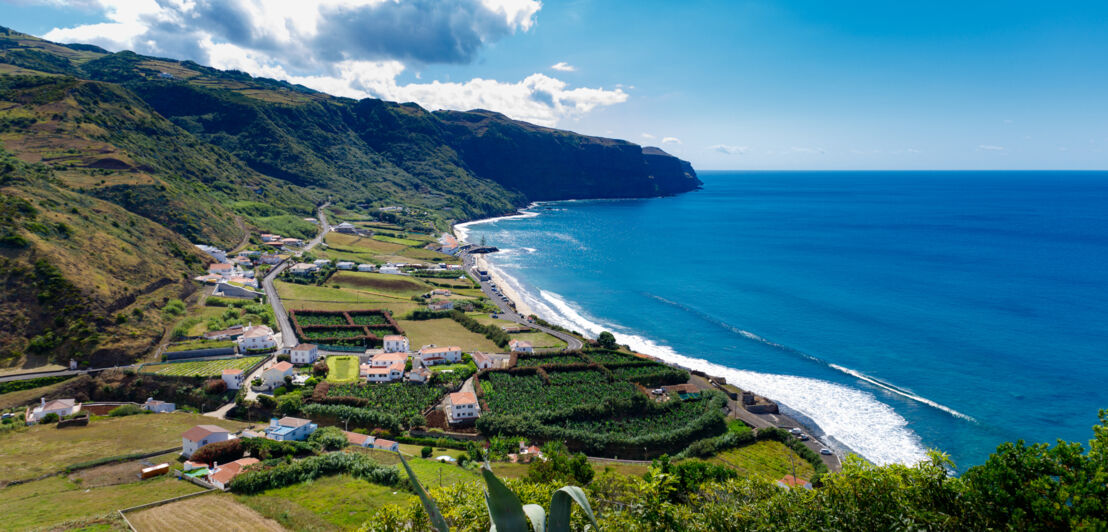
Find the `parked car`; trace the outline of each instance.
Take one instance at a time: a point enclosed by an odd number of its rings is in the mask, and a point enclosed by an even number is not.
[[[802,433],[802,429],[798,428],[792,428],[789,432],[795,435],[798,435]]]
[[[807,441],[811,438],[806,434],[800,433],[802,434],[797,435],[797,438],[801,441]]]
[[[827,456],[834,454],[830,450],[826,448],[822,448],[820,451],[820,454],[823,455],[829,455]]]

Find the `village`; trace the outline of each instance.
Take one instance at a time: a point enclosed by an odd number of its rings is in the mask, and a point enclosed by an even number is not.
[[[774,465],[766,474],[787,487],[806,487],[818,467],[838,466],[805,431],[777,414],[776,404],[717,379],[667,364],[615,344],[611,338],[592,339],[521,314],[478,257],[496,249],[460,242],[452,235],[413,231],[325,205],[311,221],[320,229],[312,241],[260,231],[229,252],[203,243],[196,248],[210,258],[206,273],[192,279],[203,288],[195,300],[180,305],[172,332],[145,363],[99,376],[142,382],[143,400],[102,400],[103,392],[39,398],[20,413],[27,426],[55,426],[64,431],[94,430],[98,425],[140,423],[178,427],[175,437],[165,432],[158,441],[175,440],[176,450],[136,459],[126,454],[117,465],[94,465],[90,471],[124,466],[142,483],[165,477],[194,487],[166,489],[177,496],[212,492],[246,493],[253,484],[283,468],[309,466],[332,455],[372,456],[374,463],[396,463],[390,455],[404,454],[419,474],[462,480],[476,474],[478,463],[491,460],[494,470],[509,476],[526,474],[528,464],[560,452],[588,455],[592,467],[639,472],[659,456],[678,453],[697,439],[733,431],[756,448],[774,448]],[[154,508],[118,512],[138,521],[188,504],[170,497]],[[605,420],[604,405],[623,405],[617,421]],[[751,426],[778,440],[756,441]],[[773,437],[779,425],[792,430]],[[327,217],[346,218],[332,227]]]

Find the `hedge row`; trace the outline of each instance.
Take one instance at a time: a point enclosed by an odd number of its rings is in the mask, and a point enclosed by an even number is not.
[[[229,485],[232,492],[243,494],[253,494],[268,490],[307,482],[323,476],[339,474],[348,474],[372,483],[388,486],[401,486],[401,477],[397,468],[390,466],[383,466],[365,454],[336,452],[306,458],[266,468],[255,466],[234,478]]]
[[[372,410],[345,405],[312,403],[301,407],[301,413],[314,420],[336,425],[349,421],[350,426],[366,428],[381,428],[394,433],[400,433],[403,420],[396,416]]]

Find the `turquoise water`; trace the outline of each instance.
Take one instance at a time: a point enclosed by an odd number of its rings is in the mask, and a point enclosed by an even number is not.
[[[527,303],[545,318],[591,335],[607,329],[639,350],[727,377],[732,382],[778,400],[813,425],[841,450],[852,450],[878,463],[915,461],[930,447],[945,450],[962,467],[979,463],[1002,441],[1089,440],[1098,409],[1108,407],[1108,173],[1014,172],[705,172],[703,190],[669,198],[545,203],[532,206],[521,216],[459,226],[471,243],[483,239],[505,251],[489,256],[493,266],[511,278]]]

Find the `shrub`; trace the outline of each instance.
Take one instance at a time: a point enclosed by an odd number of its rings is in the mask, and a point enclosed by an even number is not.
[[[42,424],[55,423],[59,421],[59,416],[55,413],[49,413],[42,417],[38,422]]]
[[[236,439],[238,438],[225,441],[210,443],[199,448],[191,455],[190,460],[208,464],[213,464],[214,462],[225,463],[239,459],[244,456],[245,450],[242,439]]]
[[[433,451],[432,447],[426,446],[421,449],[421,457],[425,459],[430,457],[433,453]]]
[[[220,379],[211,379],[206,381],[204,389],[206,394],[211,395],[217,395],[226,392],[227,388],[227,384],[223,379],[219,378]]]
[[[401,478],[399,472],[395,467],[382,466],[367,455],[355,453],[330,453],[274,466],[269,468],[248,471],[234,478],[229,486],[234,493],[249,494],[305,482],[324,476],[344,473],[374,483],[386,486],[399,486]]]
[[[264,395],[258,395],[258,402],[261,407],[268,409],[272,409],[276,407],[276,400],[271,396],[262,394]]]
[[[244,438],[241,439],[244,450],[249,452],[254,457],[263,460],[278,458],[282,458],[288,456],[305,456],[315,454],[316,451],[315,446],[307,442],[295,441],[281,441],[271,440],[267,438]]]
[[[284,395],[278,398],[276,408],[279,413],[287,415],[298,413],[303,405],[302,394],[299,392],[292,392]]]
[[[322,427],[313,432],[309,438],[309,441],[320,446],[323,450],[336,450],[344,448],[348,443],[346,438],[341,429],[334,427]]]
[[[145,411],[137,405],[131,404],[124,404],[109,411],[108,415],[112,417],[121,417],[145,413]]]
[[[287,361],[291,362],[291,356],[288,354],[281,354],[276,357],[279,362],[283,361]]]
[[[312,372],[314,376],[321,377],[326,377],[329,371],[329,368],[325,360],[319,360],[313,364],[312,368]]]

